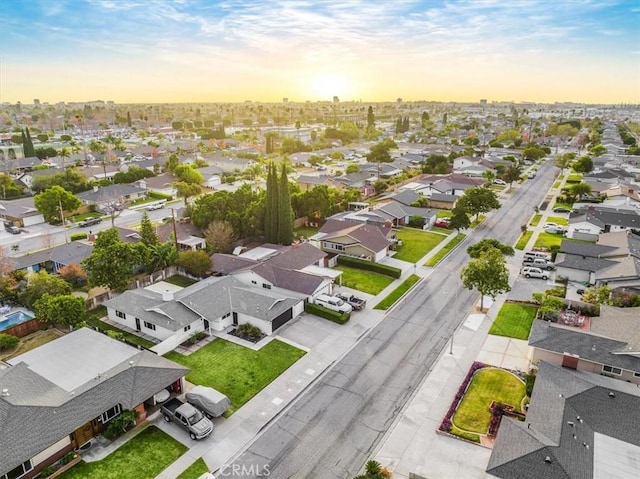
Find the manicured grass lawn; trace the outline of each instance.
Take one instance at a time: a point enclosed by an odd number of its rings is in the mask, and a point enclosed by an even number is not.
[[[434,226],[429,229],[430,232],[434,233],[438,233],[442,234],[447,235],[451,234],[452,230],[443,228],[436,227]]]
[[[572,174],[570,175],[569,175],[566,181],[566,183],[578,183],[582,181],[583,177],[583,175],[581,174]]]
[[[561,181],[559,180],[558,180],[553,183],[552,188],[556,189],[557,188],[560,186]]]
[[[225,415],[230,415],[244,404],[304,355],[304,351],[277,340],[272,341],[257,351],[221,339],[217,339],[187,357],[173,351],[164,356],[191,369],[186,379],[194,384],[212,387],[228,396],[231,402],[231,408]]]
[[[452,212],[449,210],[439,210],[436,215],[436,216],[438,219],[443,218],[448,218],[452,216]]]
[[[183,288],[191,285],[196,283],[198,281],[179,275],[174,275],[164,280],[162,280],[166,282]]]
[[[559,234],[552,234],[544,232],[540,232],[535,242],[534,247],[542,248],[551,249],[552,246],[559,246],[564,238],[564,236]]]
[[[416,275],[411,275],[402,283],[396,288],[386,297],[377,304],[374,309],[385,310],[389,308],[399,300],[404,294],[410,290],[412,286],[416,284],[420,279],[420,277]]]
[[[547,218],[548,223],[549,222],[553,222],[559,225],[565,226],[568,225],[568,219],[569,218],[552,216]]]
[[[445,236],[421,230],[406,228],[401,228],[397,234],[397,238],[403,242],[402,246],[398,248],[394,258],[400,260],[415,263],[419,260],[441,242],[445,239]]]
[[[343,272],[341,283],[344,286],[358,290],[366,293],[375,295],[379,293],[395,280],[392,277],[375,272],[365,270],[343,265],[338,265],[334,268]]]
[[[187,451],[187,447],[172,438],[154,426],[150,426],[102,460],[94,462],[81,462],[59,477],[65,479],[139,479],[154,478],[163,470]]]
[[[186,469],[183,473],[179,475],[177,479],[197,479],[203,474],[209,472],[209,470],[202,458],[200,458]]]
[[[294,231],[294,236],[299,237],[303,237],[308,238],[318,233],[319,228],[311,227],[307,227],[301,226],[303,227],[296,228]]]
[[[483,434],[487,433],[491,417],[489,407],[492,401],[511,405],[520,411],[520,405],[525,393],[525,384],[511,373],[501,369],[487,367],[476,372],[453,418],[453,423],[459,428],[465,431]]]
[[[476,443],[480,443],[480,437],[478,434],[464,431],[452,424],[449,433],[459,437]]]
[[[528,230],[526,232],[521,235],[517,242],[515,246],[515,249],[519,250],[523,250],[526,246],[530,239],[534,231]]]
[[[553,205],[553,208],[556,208],[561,207],[570,210],[573,208],[573,205],[565,203],[560,203],[558,202]]]
[[[537,226],[539,223],[542,217],[542,215],[540,214],[535,214],[530,221],[530,225],[533,226]]]
[[[424,265],[425,266],[432,267],[436,265],[452,251],[467,235],[460,233],[430,258]]]
[[[146,348],[150,348],[154,346],[154,343],[144,339],[134,334],[127,332],[100,320],[103,317],[107,315],[106,307],[102,306],[98,306],[97,308],[87,312],[87,322],[90,326],[97,327],[104,331],[112,331],[122,333],[123,337],[129,342]]]
[[[524,305],[509,303],[505,303],[500,310],[490,329],[489,334],[500,336],[504,336],[524,340],[528,339],[531,327],[537,312],[537,308],[530,305]]]

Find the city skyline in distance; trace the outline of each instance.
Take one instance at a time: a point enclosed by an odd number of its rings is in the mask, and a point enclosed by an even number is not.
[[[292,102],[341,100],[392,101],[396,99],[470,102],[485,98],[491,101],[609,103],[640,103],[640,7],[637,2],[547,1],[405,1],[401,2],[276,0],[174,1],[111,0],[7,1],[0,3],[3,25],[0,29],[0,102],[31,102],[34,98],[49,103],[104,99],[122,103],[239,102],[247,100],[274,102],[287,98]]]

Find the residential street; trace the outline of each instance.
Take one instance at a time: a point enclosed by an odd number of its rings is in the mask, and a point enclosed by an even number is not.
[[[520,225],[527,223],[535,206],[541,203],[553,181],[554,169],[550,161],[540,168],[535,180],[524,182],[512,195],[502,195],[503,208],[492,214],[448,257],[373,329],[363,336],[359,342],[281,415],[277,417],[249,448],[233,462],[247,470],[255,464],[254,471],[269,469],[271,477],[286,478],[347,478],[357,474],[414,390],[430,372],[437,358],[446,346],[453,332],[477,300],[477,293],[461,288],[459,272],[467,260],[466,249],[468,245],[486,237],[493,237],[512,245],[520,235]],[[520,252],[513,261],[519,261]],[[260,477],[245,475],[241,477]]]

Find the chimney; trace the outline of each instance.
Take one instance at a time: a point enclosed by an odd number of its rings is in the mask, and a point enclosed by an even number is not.
[[[2,389],[2,391],[1,396],[4,397],[8,397],[9,395],[9,390],[6,388]]]
[[[166,302],[171,301],[174,299],[174,295],[172,291],[167,290],[162,292],[162,301]]]

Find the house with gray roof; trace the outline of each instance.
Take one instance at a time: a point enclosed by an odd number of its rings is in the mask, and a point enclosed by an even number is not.
[[[94,205],[98,211],[102,211],[106,208],[110,208],[110,204],[115,204],[121,207],[125,207],[129,202],[137,199],[146,197],[148,191],[143,188],[129,184],[114,184],[106,186],[96,186],[91,190],[79,193],[76,196],[81,200],[84,205]]]
[[[640,417],[640,389],[634,385],[589,372],[564,368],[542,361],[539,365],[535,385],[525,422],[503,417],[486,471],[492,476],[504,479],[596,479],[607,478],[628,479],[637,478],[640,470]]]
[[[618,308],[605,306],[600,317],[590,318],[590,330],[561,325],[540,320],[534,321],[529,338],[528,343],[534,349],[532,362],[543,361],[569,368],[582,370],[598,374],[605,374],[630,383],[640,384],[640,308]],[[609,320],[615,317],[616,321]]]
[[[163,342],[162,351],[171,350],[198,332],[224,331],[235,325],[250,323],[268,335],[304,310],[304,299],[289,296],[265,286],[254,284],[248,286],[232,276],[211,277],[179,290],[158,291],[151,287],[127,291],[105,302],[109,318],[116,322],[136,331],[140,331]]]
[[[35,208],[33,196],[14,200],[4,201],[0,204],[0,217],[6,222],[11,222],[14,226],[27,227],[39,224],[45,223],[44,216]]]
[[[61,268],[70,264],[81,264],[82,261],[90,256],[94,247],[90,244],[78,241],[73,242],[53,247],[38,251],[31,252],[21,256],[10,258],[15,271],[23,270],[29,272],[36,272],[43,270],[50,272],[57,273]]]
[[[101,433],[112,419],[128,409],[138,412],[137,423],[144,421],[147,413],[146,404],[155,404],[155,395],[166,389],[179,394],[183,389],[183,378],[189,370],[152,352],[135,348],[88,328],[81,328],[62,337],[11,359],[6,363],[0,363],[0,383],[3,389],[0,398],[0,478],[31,478],[69,452],[91,441],[93,437]]]

